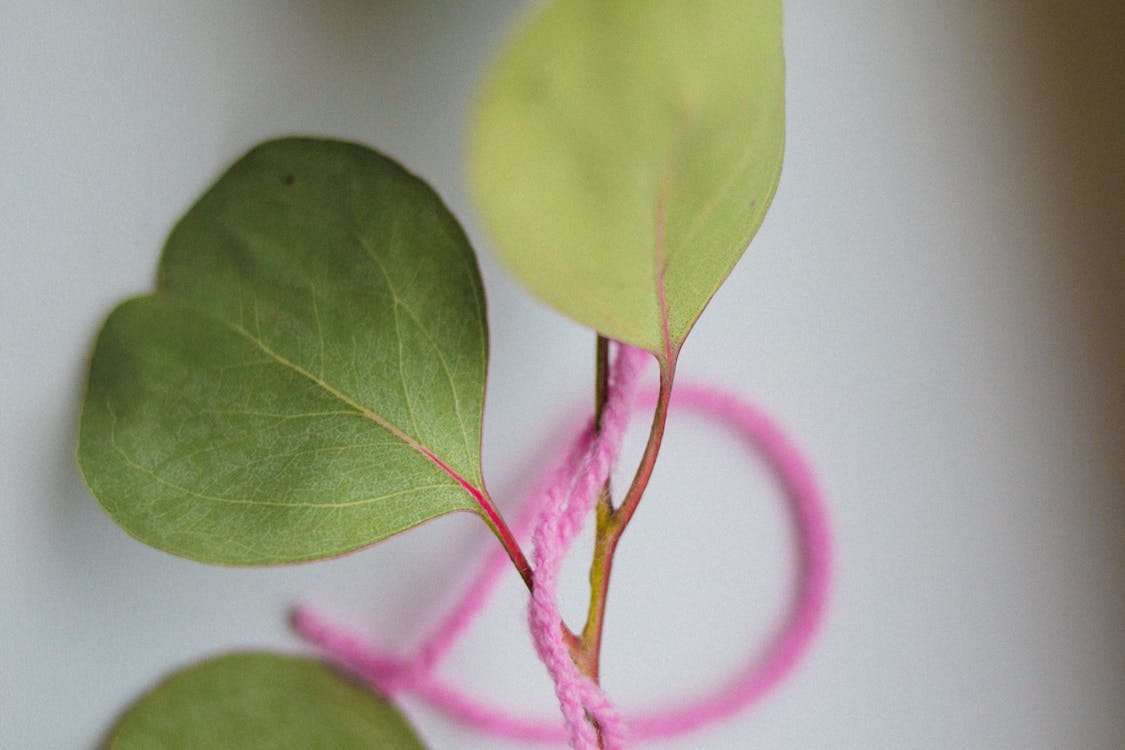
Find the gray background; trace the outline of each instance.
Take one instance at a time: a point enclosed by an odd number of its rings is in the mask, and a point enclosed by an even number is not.
[[[1119,748],[1125,745],[1125,303],[1125,73],[1121,3],[858,1],[788,3],[789,135],[782,185],[765,227],[684,348],[680,377],[724,383],[767,406],[811,454],[830,497],[838,548],[838,579],[826,630],[795,676],[751,713],[661,748]],[[482,256],[493,334],[484,466],[494,494],[508,508],[529,481],[559,418],[589,397],[592,337],[529,299],[494,261],[464,190],[461,158],[467,108],[481,70],[520,3],[512,2],[0,2],[0,748],[93,748],[117,712],[170,669],[236,646],[296,647],[283,618],[289,602],[309,598],[365,627],[386,644],[404,644],[439,612],[489,538],[474,518],[446,518],[385,545],[333,562],[273,570],[224,570],[177,559],[137,544],[111,523],[85,491],[72,459],[85,364],[98,324],[117,299],[150,289],[160,246],[171,224],[225,165],[261,138],[298,132],[360,139],[396,156],[433,183],[466,224]],[[605,682],[624,707],[658,704],[710,684],[759,644],[785,601],[792,562],[784,518],[767,475],[709,427],[675,417],[653,489],[620,549],[605,649]],[[451,677],[506,705],[553,716],[549,688],[522,626],[524,598],[513,577],[445,669]],[[507,748],[408,701],[407,707],[434,748]],[[582,564],[568,570],[567,608],[581,609]]]

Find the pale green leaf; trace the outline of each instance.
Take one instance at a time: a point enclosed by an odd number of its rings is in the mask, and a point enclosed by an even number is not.
[[[353,750],[421,750],[425,749],[407,722],[395,708],[370,691],[341,676],[324,663],[305,658],[266,653],[239,653],[211,659],[176,673],[139,700],[121,717],[106,745],[106,750]]]
[[[288,138],[260,145],[231,167],[174,228],[163,252],[157,294],[126,301],[111,314],[96,342],[81,423],[78,459],[91,490],[117,523],[147,544],[193,559],[228,564],[270,564],[321,558],[355,550],[453,510],[481,511],[480,441],[487,358],[485,303],[475,257],[460,227],[430,188],[389,159],[356,144]]]
[[[472,138],[470,168],[474,191],[503,260],[534,294],[573,318],[609,336],[646,348],[665,360],[672,358],[716,289],[728,275],[761,224],[779,180],[784,140],[784,71],[780,0],[555,0],[546,5],[510,43],[489,76],[479,98]]]

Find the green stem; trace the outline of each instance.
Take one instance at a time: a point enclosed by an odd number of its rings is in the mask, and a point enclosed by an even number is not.
[[[600,677],[600,655],[609,585],[614,557],[618,543],[635,512],[651,477],[662,440],[666,423],[675,369],[675,358],[661,363],[659,394],[648,439],[639,465],[632,482],[619,508],[614,509],[607,484],[603,489],[596,510],[595,548],[589,574],[591,592],[587,617],[579,643],[581,647],[576,653],[572,647],[572,654],[578,667],[596,683]]]
[[[605,591],[599,588],[602,582],[608,583],[608,575],[603,575],[605,564],[596,551],[591,566],[589,578],[591,590],[591,598],[586,622],[580,639],[571,651],[580,669],[595,682],[599,682],[599,662],[601,634],[601,621],[604,616]],[[598,334],[596,346],[595,383],[595,431],[600,432],[605,403],[608,395],[609,351],[609,339]],[[596,507],[596,538],[601,538],[604,521],[611,516],[613,509],[610,479],[608,477],[601,489]]]
[[[613,511],[607,486],[603,491],[596,509],[596,543],[589,573],[590,591],[590,601],[586,621],[580,638],[581,650],[578,663],[583,672],[596,682],[600,682],[600,655],[608,588],[613,558],[612,550],[604,544]]]

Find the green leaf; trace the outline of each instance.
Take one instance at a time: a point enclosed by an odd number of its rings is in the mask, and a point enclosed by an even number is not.
[[[485,219],[506,265],[538,296],[571,317],[607,335],[643,347],[666,361],[672,359],[706,304],[734,266],[762,222],[780,177],[784,138],[784,73],[780,0],[554,0],[513,39],[488,78],[479,99],[471,145],[471,180]]]
[[[177,672],[127,710],[113,730],[105,750],[283,750],[424,750],[409,724],[394,707],[370,691],[342,677],[326,664],[311,659],[267,653],[239,653],[211,659]]]
[[[231,167],[174,228],[163,253],[157,294],[125,301],[110,316],[96,342],[81,422],[78,461],[93,493],[119,525],[152,546],[196,560],[237,565],[285,563],[327,557],[355,550],[451,511],[486,512],[479,454],[487,360],[485,305],[476,259],[460,227],[430,188],[395,163],[363,146],[333,141],[285,139],[258,146]]]

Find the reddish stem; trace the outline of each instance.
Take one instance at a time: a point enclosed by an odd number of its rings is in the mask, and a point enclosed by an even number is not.
[[[651,476],[663,437],[671,395],[675,369],[675,359],[661,363],[659,390],[652,425],[643,456],[632,483],[619,508],[614,512],[609,532],[615,545],[634,514]]]
[[[517,540],[508,526],[493,504],[487,492],[482,492],[476,498],[480,506],[484,510],[486,522],[502,545],[515,566],[529,591],[533,590],[533,571]]]

